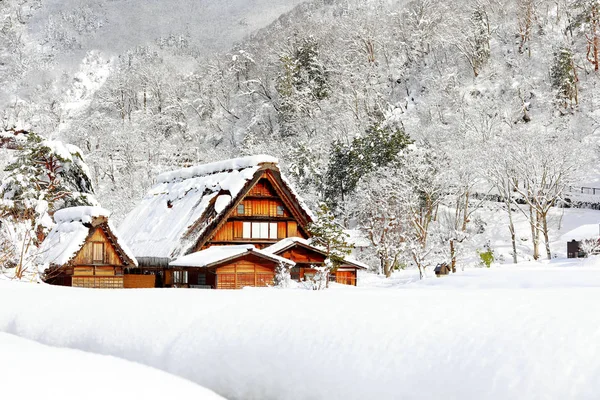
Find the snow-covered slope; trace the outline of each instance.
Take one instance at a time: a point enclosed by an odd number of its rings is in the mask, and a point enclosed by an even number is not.
[[[189,381],[143,365],[108,356],[104,356],[63,348],[54,348],[4,333],[0,333],[0,377],[0,397],[7,399],[49,399],[73,400],[85,398],[89,400],[122,399],[140,399],[191,398],[201,400],[217,400],[221,397]]]
[[[255,289],[236,291],[168,290],[89,290],[0,282],[0,303],[12,306],[0,308],[0,330],[55,346],[64,346],[132,360],[184,377],[231,399],[470,399],[596,399],[600,389],[600,346],[597,341],[600,318],[600,267],[566,263],[537,267],[526,265],[504,269],[480,269],[440,279],[436,278],[387,290],[336,286],[330,291]],[[538,282],[537,287],[529,287],[528,282]]]

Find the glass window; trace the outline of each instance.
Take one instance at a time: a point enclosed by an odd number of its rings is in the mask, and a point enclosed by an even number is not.
[[[272,239],[277,239],[278,236],[277,229],[278,224],[276,223],[270,223],[269,226],[269,238]]]
[[[238,215],[243,215],[245,213],[245,209],[244,204],[239,204],[237,207],[237,211]]]
[[[284,214],[284,207],[280,205],[278,205],[277,208],[277,216],[283,216]]]
[[[267,239],[269,238],[269,223],[265,222],[252,222],[252,238]]]
[[[206,285],[206,274],[204,273],[199,273],[198,276],[198,285]]]
[[[251,223],[249,222],[243,222],[243,230],[242,237],[245,238],[251,238]]]
[[[173,283],[176,284],[187,284],[188,282],[188,271],[174,271],[173,276]]]

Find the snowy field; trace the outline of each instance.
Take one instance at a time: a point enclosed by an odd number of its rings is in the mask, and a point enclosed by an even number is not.
[[[20,371],[31,376],[52,372],[51,351],[61,355],[57,369],[63,369],[63,360],[70,364],[90,362],[90,376],[110,376],[126,367],[143,373],[141,364],[171,373],[145,381],[160,386],[180,377],[192,382],[179,386],[197,398],[195,383],[231,399],[597,399],[600,388],[600,260],[591,259],[584,261],[560,261],[460,271],[453,276],[415,281],[413,271],[399,272],[390,281],[370,275],[361,276],[362,287],[335,286],[327,291],[288,290],[263,288],[232,291],[174,290],[95,290],[0,282],[0,331],[42,343],[45,347],[4,333],[0,338],[3,356],[8,348],[10,357],[0,360],[0,372],[24,355]],[[108,355],[137,363],[133,364],[85,353]],[[41,368],[25,368],[39,359]],[[131,374],[131,385],[136,387],[137,372]]]

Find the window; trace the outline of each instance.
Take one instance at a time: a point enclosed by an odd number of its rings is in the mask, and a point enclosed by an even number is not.
[[[100,242],[93,242],[92,261],[93,264],[103,264],[104,262],[104,243]]]
[[[243,222],[242,238],[249,239],[278,239],[278,223],[260,222]]]
[[[251,238],[251,222],[243,222],[243,230],[242,237],[245,238]]]
[[[198,276],[198,285],[206,285],[206,274],[204,273],[199,273]]]
[[[173,274],[173,283],[174,285],[183,284],[187,284],[188,282],[188,271],[174,271]]]
[[[284,207],[280,205],[277,206],[277,212],[276,210],[277,216],[284,216]]]
[[[237,207],[237,214],[240,215],[244,215],[245,213],[245,209],[244,204],[239,204]]]

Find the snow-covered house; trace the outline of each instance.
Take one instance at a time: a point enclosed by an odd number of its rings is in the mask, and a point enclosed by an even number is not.
[[[600,224],[584,224],[568,232],[561,236],[561,240],[566,241],[567,243],[567,254],[568,258],[577,258],[586,256],[586,250],[595,254],[600,251]],[[587,241],[588,243],[587,249],[582,248],[582,244]],[[596,243],[599,245],[593,246],[589,245],[590,241],[592,243]]]
[[[291,271],[291,278],[297,280],[304,280],[315,275],[317,271],[313,266],[319,266],[324,264],[327,257],[326,250],[312,243],[310,239],[305,239],[297,237],[291,237],[280,241],[264,249],[265,252],[285,258],[294,261],[295,265]],[[334,276],[337,283],[352,285],[356,285],[357,275],[357,270],[362,269],[368,269],[367,265],[353,259],[346,257],[343,264],[335,270]]]
[[[124,269],[137,267],[137,262],[133,254],[126,245],[108,219],[109,212],[99,207],[80,206],[62,209],[53,214],[56,224],[41,245],[38,260],[44,280],[49,283],[59,285],[96,288],[124,288]],[[152,284],[147,286],[155,286],[152,278]]]
[[[276,254],[260,251],[283,239],[295,237],[307,240],[310,235],[307,228],[313,219],[312,213],[282,175],[279,169],[277,159],[263,155],[221,161],[179,170],[160,175],[155,185],[136,208],[129,213],[120,227],[125,241],[129,244],[143,271],[157,275],[157,286],[209,286],[213,288],[253,286],[259,286],[272,279],[278,259]],[[229,268],[241,258],[246,264],[250,258],[256,261],[251,277],[248,268],[221,269],[226,263]],[[232,246],[236,245],[253,245],[225,251],[205,251],[212,246]],[[257,275],[268,273],[263,268],[268,268],[271,277],[266,279]],[[236,253],[232,263],[228,251]]]

